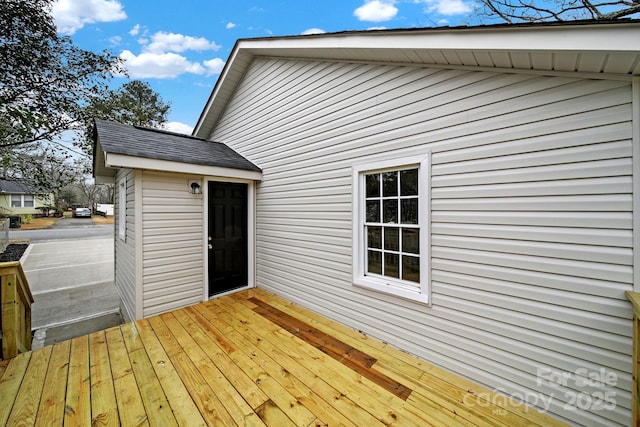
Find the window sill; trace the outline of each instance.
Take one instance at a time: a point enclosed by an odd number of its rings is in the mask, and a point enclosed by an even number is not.
[[[403,286],[399,283],[395,283],[364,277],[358,277],[353,280],[353,285],[359,287],[371,290],[393,296],[429,305],[432,305],[428,294],[422,292],[418,289],[411,289],[408,287]]]

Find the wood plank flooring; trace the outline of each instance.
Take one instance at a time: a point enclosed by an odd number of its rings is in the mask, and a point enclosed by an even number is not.
[[[259,289],[253,289],[25,353],[0,366],[0,425],[87,426],[206,426],[264,425],[271,426],[374,426],[378,425],[415,426],[559,426],[564,424],[534,410],[503,398],[486,400],[488,390]]]

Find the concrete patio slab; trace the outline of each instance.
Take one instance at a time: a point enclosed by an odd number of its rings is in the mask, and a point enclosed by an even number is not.
[[[122,320],[119,313],[120,301],[113,282],[114,268],[114,259],[113,238],[100,238],[98,239],[66,240],[32,243],[23,261],[23,268],[35,300],[32,306],[32,328],[36,330],[34,346],[44,345],[75,336],[75,332],[84,334],[110,326],[120,324]]]

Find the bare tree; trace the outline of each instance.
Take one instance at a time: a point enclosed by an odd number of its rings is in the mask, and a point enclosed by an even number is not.
[[[482,21],[501,21],[512,24],[518,23],[560,21],[587,19],[596,20],[615,20],[623,18],[640,18],[640,0],[513,0],[479,0],[479,8],[477,12]]]

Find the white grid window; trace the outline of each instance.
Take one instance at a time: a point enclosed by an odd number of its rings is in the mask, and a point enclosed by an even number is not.
[[[372,163],[353,168],[354,208],[354,241],[353,245],[354,284],[424,302],[429,302],[428,287],[429,279],[428,250],[429,222],[429,156],[423,156]]]
[[[418,167],[404,170],[398,170],[365,174],[365,217],[364,221],[366,254],[366,269],[365,274],[403,280],[420,284],[420,244],[419,204],[418,192],[419,188],[418,175]]]

